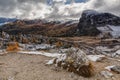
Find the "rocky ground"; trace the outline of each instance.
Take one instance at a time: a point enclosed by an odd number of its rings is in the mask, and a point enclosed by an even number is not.
[[[120,74],[119,74],[112,72],[110,72],[114,75],[108,78],[106,78],[99,73],[102,71],[106,71],[105,68],[107,66],[115,65],[119,65],[120,67],[119,57],[118,59],[106,57],[106,59],[102,60],[99,62],[91,62],[94,64],[95,68],[95,72],[96,72],[95,76],[94,76],[90,78],[85,78],[72,73],[68,72],[65,70],[58,70],[53,67],[54,66],[46,65],[46,62],[51,59],[53,58],[43,56],[41,55],[36,55],[13,53],[7,53],[9,54],[1,55],[0,58],[0,80],[119,80],[120,78]]]

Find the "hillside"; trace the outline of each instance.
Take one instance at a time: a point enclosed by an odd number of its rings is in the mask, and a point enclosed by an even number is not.
[[[18,20],[18,21],[7,24],[3,26],[2,25],[2,30],[10,34],[20,34],[18,33],[27,34],[38,34],[46,36],[55,36],[53,37],[58,36],[73,36],[75,32],[77,27],[77,23],[79,22],[75,21],[70,21],[64,22],[56,21],[52,21],[36,20]]]

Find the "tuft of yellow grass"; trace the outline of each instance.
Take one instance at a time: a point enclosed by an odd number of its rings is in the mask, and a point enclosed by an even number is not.
[[[58,41],[57,43],[56,41],[56,47],[58,47],[58,48],[63,46],[63,43]]]
[[[19,46],[18,42],[9,42],[6,50],[9,51],[18,51],[19,50]]]

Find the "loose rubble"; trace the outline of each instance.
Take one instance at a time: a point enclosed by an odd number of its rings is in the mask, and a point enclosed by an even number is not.
[[[112,68],[116,65],[111,65],[113,66],[109,66],[105,67],[106,70],[111,71],[111,67]]]
[[[111,72],[107,71],[101,71],[100,74],[106,78],[110,78],[114,76],[113,75]]]
[[[111,68],[111,71],[115,72],[119,74],[120,74],[120,66],[115,66]]]

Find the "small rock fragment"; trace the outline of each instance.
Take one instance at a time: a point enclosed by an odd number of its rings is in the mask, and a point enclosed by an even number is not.
[[[105,69],[111,71],[111,67],[112,68],[116,65],[111,65],[113,66],[109,66],[105,67]]]
[[[120,74],[120,66],[112,65],[114,66],[108,66],[104,68],[108,70],[111,71],[115,72],[119,74]]]
[[[117,50],[116,52],[112,54],[112,57],[115,57],[120,56],[120,50]]]
[[[115,72],[119,74],[120,74],[120,66],[115,66],[111,68],[111,71]]]
[[[100,74],[106,78],[112,78],[113,74],[108,71],[101,71]]]

